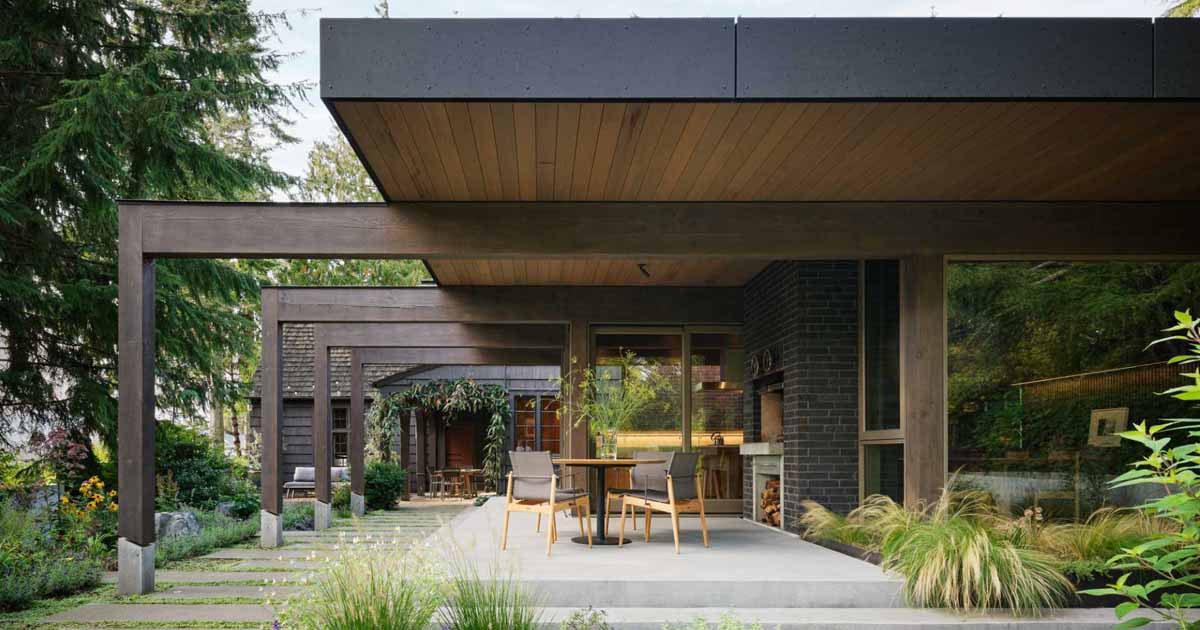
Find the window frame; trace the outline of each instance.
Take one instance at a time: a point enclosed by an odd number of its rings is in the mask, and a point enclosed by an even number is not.
[[[904,367],[904,358],[907,354],[907,344],[904,305],[904,279],[906,261],[902,259],[884,259],[896,261],[899,278],[897,296],[899,310],[898,327],[900,364],[898,368],[899,397],[898,402],[898,425],[895,429],[867,430],[866,381],[867,354],[865,329],[866,309],[866,290],[865,273],[868,260],[860,260],[858,266],[858,354],[858,488],[859,502],[866,498],[865,477],[866,449],[871,446],[897,444],[902,446],[907,454],[907,446],[905,441],[907,376]]]

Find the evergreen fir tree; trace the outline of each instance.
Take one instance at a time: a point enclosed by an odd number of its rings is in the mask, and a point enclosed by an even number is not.
[[[80,436],[97,431],[110,445],[116,440],[116,313],[117,199],[245,199],[291,184],[286,177],[270,168],[260,151],[234,150],[230,145],[253,146],[252,137],[289,143],[284,115],[302,86],[277,85],[265,78],[284,58],[264,47],[264,39],[285,24],[284,16],[251,12],[246,0],[29,0],[6,4],[0,35],[0,231],[0,432],[61,426]],[[213,378],[218,395],[231,396],[237,387],[225,377],[227,360],[255,343],[253,314],[258,292],[257,277],[220,260],[159,260],[156,307],[158,403],[162,412],[199,417]]]

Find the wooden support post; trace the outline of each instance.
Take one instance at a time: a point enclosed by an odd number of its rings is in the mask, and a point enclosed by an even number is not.
[[[118,548],[119,573],[118,590],[122,595],[143,594],[154,590],[155,496],[155,267],[154,260],[143,256],[141,211],[123,209],[119,218],[118,302],[119,334],[118,359],[118,479],[119,483]]]
[[[945,261],[942,255],[920,255],[906,258],[901,261],[902,381],[902,399],[904,418],[904,502],[910,506],[936,499],[945,484],[947,471],[946,448],[946,378],[945,355],[946,334],[945,305]]]
[[[399,457],[401,466],[405,471],[410,471],[411,467],[412,457],[411,449],[412,445],[412,424],[415,413],[412,409],[402,422],[402,427],[400,441]],[[415,475],[409,474],[409,482],[407,483],[403,498],[409,501]]]
[[[262,351],[261,361],[262,371],[261,470],[261,516],[260,545],[266,548],[278,547],[283,544],[282,531],[282,451],[282,325],[278,320],[279,305],[278,292],[265,290],[262,295],[263,310]]]
[[[427,420],[423,412],[417,410],[416,415],[416,465],[419,482],[417,490],[422,496],[428,492],[429,482],[428,476],[427,441]]]
[[[331,465],[331,438],[329,372],[328,362],[329,358],[328,345],[323,341],[319,327],[315,332],[314,345],[318,350],[314,355],[313,447],[313,461],[315,469],[315,517],[314,528],[321,529],[329,526],[326,517],[331,502],[330,471]]]
[[[351,396],[349,414],[350,429],[349,442],[349,462],[351,477],[351,494],[360,497],[365,497],[365,417],[364,402],[363,365],[361,359],[361,352],[357,349],[351,349]],[[360,501],[352,496],[352,504],[357,508]]]
[[[566,438],[562,448],[563,457],[589,457],[590,430],[586,424],[577,424],[579,413],[579,385],[581,374],[590,364],[590,332],[587,319],[572,319],[567,326],[568,347],[564,357],[564,386],[570,388],[565,397],[567,403],[566,410],[561,426],[567,430],[562,433]],[[571,471],[571,487],[585,489],[589,487],[589,479],[584,468],[575,467]],[[603,501],[606,497],[600,497],[596,500]]]

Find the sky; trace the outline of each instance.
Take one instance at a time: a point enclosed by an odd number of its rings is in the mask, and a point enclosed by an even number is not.
[[[460,17],[471,18],[498,17],[765,17],[1033,17],[1151,17],[1161,14],[1169,4],[1158,0],[845,0],[836,4],[830,2],[767,0],[628,0],[592,2],[537,0],[460,1],[432,0],[405,2],[390,0],[389,15],[394,18]],[[316,85],[319,74],[318,20],[324,17],[376,17],[376,0],[251,0],[254,10],[287,13],[291,28],[279,31],[269,45],[292,56],[271,79],[282,83],[309,82],[308,101],[296,103],[291,132],[301,143],[283,147],[270,154],[273,167],[293,175],[303,175],[308,149],[315,140],[329,137],[337,128],[318,96]]]

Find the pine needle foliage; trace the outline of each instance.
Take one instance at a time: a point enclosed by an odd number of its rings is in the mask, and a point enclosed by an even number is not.
[[[0,433],[62,425],[79,434],[98,432],[112,447],[116,426],[117,199],[242,200],[291,183],[266,163],[264,144],[288,142],[285,113],[303,86],[277,84],[265,78],[285,57],[266,48],[265,39],[286,24],[284,15],[251,12],[248,0],[30,0],[6,4],[0,27],[0,249],[0,417]],[[229,402],[241,395],[239,383],[222,369],[232,353],[252,353],[258,285],[256,277],[223,262],[166,260],[157,262],[157,386],[160,409],[194,416],[213,390]]]

